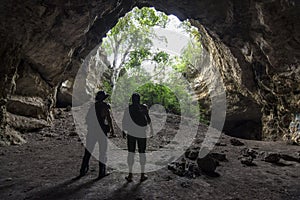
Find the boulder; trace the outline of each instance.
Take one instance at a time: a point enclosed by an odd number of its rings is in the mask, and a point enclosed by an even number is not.
[[[204,172],[207,173],[211,173],[215,172],[216,169],[218,165],[217,161],[210,156],[208,155],[203,158],[198,158],[197,160],[197,164],[200,169]]]
[[[264,160],[266,162],[274,163],[278,163],[280,161],[281,157],[282,156],[278,153],[269,153],[265,154],[263,161]]]
[[[230,139],[230,143],[234,146],[243,146],[244,144],[244,143],[237,139],[233,138],[234,139]]]

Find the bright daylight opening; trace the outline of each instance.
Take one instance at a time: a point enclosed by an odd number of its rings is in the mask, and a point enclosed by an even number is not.
[[[200,34],[197,28],[192,26],[188,20],[182,22],[173,15],[169,16],[162,12],[157,11],[153,8],[144,7],[134,9],[118,20],[117,24],[104,37],[101,44],[91,52],[84,62],[75,80],[85,80],[84,84],[75,84],[81,88],[85,87],[91,97],[97,94],[95,98],[90,98],[86,105],[96,99],[96,103],[101,102],[97,95],[108,93],[109,96],[105,95],[105,101],[110,103],[110,112],[113,119],[109,120],[111,129],[107,163],[120,171],[127,171],[126,160],[128,152],[123,150],[129,148],[124,140],[115,135],[137,134],[132,137],[147,138],[146,148],[148,152],[146,169],[148,172],[158,170],[181,155],[192,143],[195,137],[201,138],[207,149],[211,148],[219,135],[214,134],[210,127],[203,125],[211,121],[209,104],[210,100],[209,86],[206,82],[209,74],[207,69],[211,69],[208,60],[208,56],[205,52],[200,42]],[[86,130],[81,116],[90,116],[88,110],[83,107],[82,111],[73,109],[74,118],[80,130]],[[137,126],[131,114],[140,113],[138,120],[142,120],[149,126]],[[200,102],[199,93],[204,93],[208,107],[204,107],[204,103]],[[133,93],[138,92],[140,101],[131,99]],[[198,134],[199,124],[202,124],[203,131]],[[92,121],[93,117],[86,119],[87,124]],[[75,93],[80,95],[84,92],[75,90]],[[201,150],[198,154],[207,153],[207,151]],[[139,172],[138,166],[135,166],[134,171]],[[126,117],[129,111],[131,118]],[[84,133],[80,136],[84,140]],[[95,108],[91,104],[92,111]],[[146,115],[147,122],[144,121]]]
[[[201,108],[189,105],[181,104],[180,102],[198,101],[197,97],[202,95],[195,94],[195,89],[199,88],[199,85],[204,86],[201,76],[203,69],[203,61],[204,55],[202,46],[200,42],[200,35],[197,28],[192,26],[188,20],[182,22],[174,15],[167,15],[152,8],[144,7],[140,9],[136,7],[130,12],[118,20],[118,22],[107,34],[97,52],[96,56],[92,58],[90,64],[95,66],[94,70],[103,74],[99,80],[97,73],[89,73],[88,79],[93,80],[87,83],[89,92],[94,93],[100,89],[104,90],[115,97],[115,104],[128,103],[129,99],[124,93],[128,93],[128,88],[133,88],[134,92],[141,93],[141,101],[150,107],[155,104],[159,104],[163,106],[167,112],[173,114],[192,113],[192,115],[200,111],[200,121],[208,123],[209,119],[208,109]],[[201,93],[205,90],[202,86]]]

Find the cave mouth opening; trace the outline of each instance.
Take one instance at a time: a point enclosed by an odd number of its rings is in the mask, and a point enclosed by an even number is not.
[[[225,81],[228,97],[232,96],[228,101],[232,109],[228,109],[226,119],[228,132],[235,128],[236,137],[248,137],[253,134],[262,138],[278,139],[284,132],[287,132],[292,110],[299,110],[297,105],[296,80],[288,80],[288,87],[281,87],[283,82],[287,81],[286,77],[277,76],[280,71],[295,74],[294,66],[297,51],[289,51],[296,48],[294,43],[288,43],[288,48],[281,48],[283,38],[290,35],[291,42],[296,36],[297,31],[292,31],[298,24],[295,20],[296,6],[288,3],[281,4],[249,2],[236,5],[226,1],[214,5],[209,1],[190,2],[148,1],[112,1],[101,4],[81,3],[76,2],[58,3],[57,2],[38,4],[23,2],[15,9],[13,4],[7,4],[10,15],[18,17],[12,21],[7,18],[3,25],[3,68],[1,103],[1,125],[3,132],[11,132],[7,129],[27,131],[35,127],[44,127],[50,124],[49,116],[53,113],[50,108],[55,105],[57,87],[67,79],[74,78],[82,62],[87,55],[102,39],[110,28],[116,23],[118,18],[123,15],[135,6],[153,6],[157,9],[169,14],[174,14],[181,19],[193,18],[202,35],[203,44],[218,62],[218,67]],[[285,94],[288,100],[273,95],[270,91],[279,89],[280,93]],[[279,37],[273,38],[273,34],[264,34],[264,31],[278,33]],[[291,24],[291,29],[282,29],[282,24]],[[74,97],[70,95],[66,100],[69,105]],[[267,88],[258,84],[260,80],[267,84]],[[69,87],[61,89],[63,97],[65,90],[69,91]],[[29,123],[16,123],[24,119]],[[26,98],[38,102],[26,101]],[[269,12],[274,9],[279,12],[274,12]],[[279,20],[274,22],[273,17]],[[24,13],[21,17],[18,13]],[[111,74],[105,74],[108,78]],[[21,9],[31,7],[32,9]]]
[[[80,105],[88,99],[92,99],[98,90],[103,90],[110,94],[108,101],[114,100],[115,106],[118,106],[124,102],[128,103],[130,97],[126,96],[128,91],[141,93],[141,101],[149,106],[157,104],[162,105],[169,112],[175,114],[187,113],[193,112],[193,115],[201,111],[197,119],[204,123],[209,124],[211,108],[211,104],[209,96],[209,87],[206,80],[213,75],[209,55],[200,42],[200,34],[198,28],[192,26],[189,20],[180,21],[175,15],[168,15],[163,12],[157,10],[153,7],[134,7],[132,10],[119,19],[116,25],[108,31],[102,41],[86,58],[83,65],[84,70],[79,70],[78,76],[82,78],[76,78],[74,86],[75,90],[84,85],[85,89],[78,89],[86,92],[85,97],[73,93],[73,105]],[[188,102],[191,101],[197,101],[197,108],[187,105],[180,104],[180,102]],[[87,79],[83,80],[84,75]]]
[[[198,129],[201,123],[208,125],[201,135],[204,144],[210,150],[218,140],[225,120],[226,104],[226,96],[221,76],[213,63],[209,53],[204,49],[201,43],[199,30],[188,21],[180,21],[177,17],[160,12],[151,7],[143,7],[135,8],[120,19],[112,29],[106,33],[106,37],[102,38],[102,42],[87,56],[77,74],[73,89],[73,106],[80,105],[72,109],[77,129],[85,130],[83,117],[86,116],[97,91],[103,90],[111,96],[106,100],[110,103],[112,116],[116,124],[117,131],[121,133],[122,121],[125,110],[130,102],[131,95],[135,92],[141,93],[141,102],[148,105],[153,124],[154,134],[167,134],[174,127],[176,135],[172,135],[170,139],[180,146],[189,146],[198,133]]]
[[[117,21],[115,26],[107,32],[101,43],[86,57],[76,76],[73,91],[73,105],[81,105],[72,109],[76,129],[82,130],[80,137],[83,142],[85,138],[86,125],[90,120],[89,116],[90,110],[95,113],[94,99],[97,92],[103,90],[110,95],[107,100],[110,104],[111,114],[116,126],[114,132],[121,135],[123,127],[123,117],[127,110],[131,95],[136,92],[141,93],[141,102],[148,105],[154,135],[160,142],[167,142],[156,147],[165,146],[165,150],[157,149],[153,151],[153,160],[166,156],[173,159],[167,149],[171,148],[176,157],[182,155],[184,149],[191,145],[196,137],[203,141],[203,148],[201,147],[200,154],[204,156],[214,147],[220,137],[225,118],[226,106],[226,96],[221,76],[214,66],[210,55],[203,47],[200,41],[200,34],[198,28],[192,26],[188,20],[183,22],[173,15],[167,15],[150,7],[135,8]],[[118,149],[118,155],[125,153],[122,147],[112,139],[111,149]],[[199,96],[208,105],[206,109],[200,102]],[[205,128],[198,135],[198,130],[201,125]],[[141,129],[130,123],[136,131]],[[150,138],[150,130],[146,135]],[[162,152],[163,156],[155,155]],[[204,122],[210,126],[203,126]],[[113,160],[116,156],[111,156]]]

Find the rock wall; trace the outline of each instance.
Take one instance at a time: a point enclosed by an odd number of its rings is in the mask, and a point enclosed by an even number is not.
[[[212,1],[184,1],[175,3],[171,1],[163,2],[155,1],[149,2],[157,8],[168,13],[173,13],[182,19],[188,18],[193,19],[193,24],[199,28],[202,35],[202,41],[204,45],[214,58],[222,74],[226,86],[228,109],[224,130],[232,135],[247,138],[253,138],[278,139],[283,133],[288,132],[288,125],[292,118],[292,114],[300,111],[299,103],[299,79],[300,33],[299,15],[300,2],[291,0],[279,1],[274,0],[270,1],[220,1],[214,0]]]
[[[246,1],[228,0],[201,0],[197,1],[185,0],[181,1],[169,0],[75,0],[68,1],[60,0],[39,0],[35,1],[29,0],[3,0],[0,6],[0,56],[1,65],[0,72],[0,119],[2,138],[11,133],[11,129],[21,132],[51,123],[51,110],[55,102],[57,89],[63,81],[73,79],[82,61],[92,49],[100,43],[102,38],[108,30],[114,26],[118,19],[135,6],[152,6],[168,14],[173,14],[182,19],[193,19],[193,24],[199,27],[204,45],[214,58],[223,77],[226,88],[228,100],[228,113],[224,130],[234,135],[247,138],[270,138],[275,139],[287,131],[288,123],[292,118],[291,113],[300,112],[299,104],[300,94],[299,58],[300,54],[299,15],[300,2],[295,0],[250,0]],[[26,119],[28,124],[36,124],[32,127],[18,126],[19,118]]]

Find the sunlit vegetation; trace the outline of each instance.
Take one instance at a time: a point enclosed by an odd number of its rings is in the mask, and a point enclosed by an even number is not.
[[[136,88],[136,92],[140,92],[142,102],[150,106],[156,104],[162,104],[168,113],[181,114],[182,111],[192,113],[197,109],[201,110],[200,106],[184,106],[180,102],[191,100],[191,96],[187,95],[189,91],[184,85],[184,78],[190,78],[186,76],[192,69],[196,69],[198,60],[202,50],[201,44],[199,40],[200,36],[197,29],[190,24],[189,21],[179,22],[175,24],[171,21],[169,16],[152,8],[145,7],[140,9],[135,8],[123,17],[119,19],[118,23],[108,32],[102,43],[101,48],[106,52],[111,64],[110,68],[113,72],[110,80],[103,80],[102,88],[109,93],[116,92],[116,87],[118,82],[118,96],[117,102],[128,102],[130,99],[124,99],[123,93],[129,92],[125,88]],[[171,23],[191,38],[187,43],[186,47],[177,55],[155,47],[152,41],[157,40],[167,44],[167,38],[158,36],[154,28],[165,28]],[[138,77],[146,84],[141,85],[137,84],[133,76]],[[151,64],[150,70],[145,67]],[[202,121],[204,121],[203,117],[199,116]],[[120,78],[124,81],[119,83]]]

